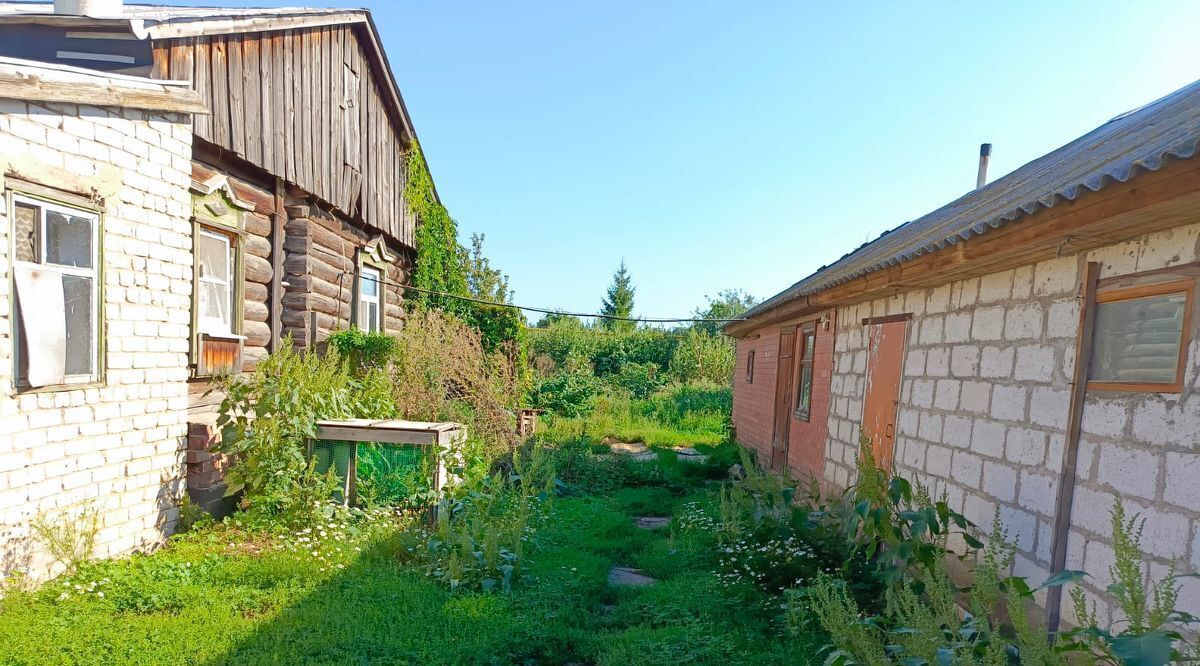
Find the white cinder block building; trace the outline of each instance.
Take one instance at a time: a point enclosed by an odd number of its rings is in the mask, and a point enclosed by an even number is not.
[[[89,508],[99,514],[96,555],[104,556],[151,548],[162,541],[178,519],[178,500],[183,490],[188,398],[188,359],[193,273],[191,205],[191,114],[205,108],[186,82],[178,84],[12,59],[0,59],[0,574],[23,571],[38,579],[54,572],[53,564],[30,530],[38,514],[48,523],[73,520]]]
[[[727,331],[739,339],[733,420],[742,443],[779,460],[811,460],[800,472],[835,492],[855,482],[855,458],[863,437],[894,472],[947,493],[953,506],[987,531],[997,513],[1019,548],[1017,572],[1037,583],[1062,568],[1087,570],[1089,589],[1104,615],[1113,612],[1104,595],[1111,561],[1109,513],[1116,496],[1146,520],[1144,546],[1155,574],[1163,575],[1171,562],[1184,572],[1200,571],[1200,316],[1195,303],[1200,262],[1200,96],[1200,82],[1123,116],[932,213],[894,229],[763,303]],[[832,370],[827,377],[803,369],[820,365],[789,331],[834,331]],[[1200,580],[1183,578],[1182,608],[1200,614]],[[797,439],[793,422],[802,415],[825,426]],[[798,409],[798,400],[829,407],[822,412]]]

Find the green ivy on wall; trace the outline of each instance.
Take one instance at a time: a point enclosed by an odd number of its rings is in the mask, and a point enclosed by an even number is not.
[[[448,293],[465,295],[467,291],[467,278],[462,246],[457,242],[457,224],[435,195],[432,179],[427,169],[419,146],[414,145],[407,157],[408,180],[404,199],[416,216],[415,242],[417,250],[417,258],[412,280],[415,287]],[[463,301],[430,294],[417,293],[415,300],[440,309],[461,313]]]

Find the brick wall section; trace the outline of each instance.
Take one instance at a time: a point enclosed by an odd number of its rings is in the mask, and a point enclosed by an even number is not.
[[[793,478],[806,482],[822,480],[823,476],[825,445],[828,432],[828,415],[831,403],[830,386],[832,377],[834,340],[836,328],[831,320],[828,330],[819,322],[815,328],[813,371],[813,382],[809,421],[797,419],[794,414],[790,418],[788,465],[789,471]],[[800,337],[798,333],[796,344],[800,345]],[[834,313],[829,311],[828,316],[833,317]]]
[[[27,568],[33,578],[44,578],[56,571],[48,556],[30,534],[30,521],[41,511],[52,519],[73,513],[90,500],[101,514],[96,556],[110,556],[155,547],[171,532],[178,518],[177,502],[183,489],[192,262],[192,242],[188,192],[192,133],[188,117],[60,104],[38,105],[0,99],[0,155],[17,171],[50,187],[81,183],[79,194],[89,194],[87,183],[109,183],[116,194],[104,199],[101,294],[106,331],[105,380],[99,387],[23,394],[14,391],[9,220],[6,201],[0,199],[0,573]]]
[[[189,490],[203,491],[213,489],[223,482],[224,474],[229,465],[227,457],[213,452],[212,448],[219,442],[219,432],[211,425],[200,423],[189,423],[186,461],[187,465],[187,485]]]
[[[807,322],[812,318],[768,325],[737,340],[737,365],[735,369],[733,419],[738,443],[754,452],[760,464],[769,464],[771,458],[778,365],[780,328]],[[828,424],[827,416],[830,404],[830,384],[832,375],[835,328],[831,323],[829,330],[817,324],[814,345],[814,380],[809,422],[789,416],[788,472],[793,478],[804,481],[821,479]],[[751,348],[756,352],[754,383],[746,383],[746,364]],[[796,341],[798,353],[801,336],[797,334]],[[793,371],[798,373],[798,356]]]
[[[1102,262],[1102,279],[1200,260],[1200,225],[1191,225],[1081,254],[840,309],[825,474],[830,485],[843,488],[853,481],[862,405],[867,341],[861,318],[911,312],[897,429],[896,466],[899,474],[922,481],[948,494],[951,505],[987,531],[996,513],[1019,548],[1016,572],[1038,583],[1048,574],[1058,476],[1062,456],[1079,311],[1076,296],[1081,269],[1088,260]],[[1113,555],[1109,535],[1109,511],[1117,495],[1146,520],[1144,544],[1154,574],[1161,576],[1173,560],[1182,571],[1200,571],[1200,453],[1199,343],[1193,330],[1183,394],[1091,393],[1085,403],[1067,567],[1089,571],[1089,597],[1099,602],[1102,623],[1114,612],[1104,592]],[[1200,582],[1182,578],[1181,609],[1200,613]],[[1064,605],[1064,617],[1072,622],[1070,603]]]
[[[778,364],[779,328],[770,327],[737,340],[737,359],[734,378],[733,405],[733,422],[737,441],[753,453],[760,463],[769,464],[770,460],[773,425],[774,397]],[[750,349],[755,351],[753,383],[746,383],[747,363]]]

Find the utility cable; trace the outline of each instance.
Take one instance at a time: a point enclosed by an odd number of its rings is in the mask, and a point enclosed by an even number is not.
[[[479,304],[547,314],[647,323],[725,323],[746,321],[746,318],[699,318],[695,317],[679,318],[624,317],[620,316],[590,313],[578,313],[546,308],[505,303],[407,285],[393,281],[381,275],[380,278],[368,278],[384,284],[420,293],[461,300]],[[349,275],[362,279],[362,275],[352,271],[343,271],[339,277],[339,285],[342,277]]]

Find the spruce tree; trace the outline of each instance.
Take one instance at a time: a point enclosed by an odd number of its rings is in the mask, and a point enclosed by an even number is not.
[[[601,314],[617,317],[630,317],[633,312],[635,289],[623,258],[619,270],[614,274],[612,283],[607,292],[607,296],[602,301]],[[612,319],[603,319],[599,322],[606,329],[618,331],[632,331],[635,327],[635,322]]]

